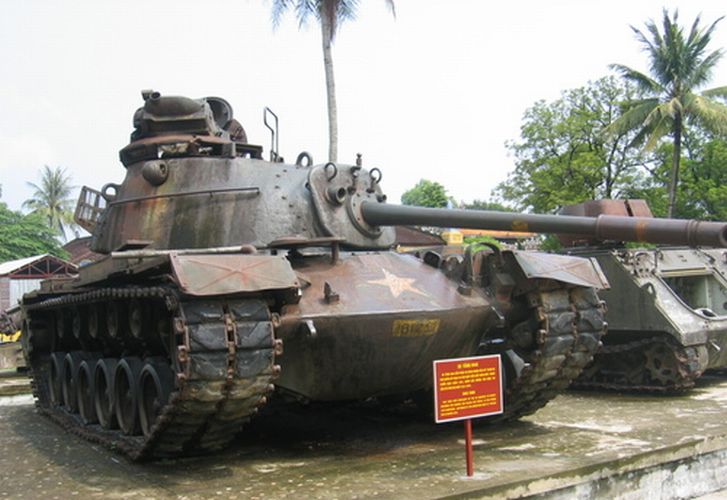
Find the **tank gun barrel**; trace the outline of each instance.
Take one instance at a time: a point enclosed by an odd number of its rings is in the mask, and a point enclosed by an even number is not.
[[[727,247],[727,223],[689,220],[603,215],[596,217],[513,213],[492,211],[430,208],[392,205],[381,203],[363,202],[361,209],[361,214],[367,223],[376,226],[403,225],[414,225],[547,233],[558,233],[591,236],[604,240],[629,241],[696,246]]]

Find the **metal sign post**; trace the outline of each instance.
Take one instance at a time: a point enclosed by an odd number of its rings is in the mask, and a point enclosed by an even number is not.
[[[472,435],[472,419],[503,413],[503,397],[501,360],[499,355],[491,355],[433,361],[435,418],[436,423],[440,423],[463,420],[465,427],[465,439],[467,476],[474,475]]]

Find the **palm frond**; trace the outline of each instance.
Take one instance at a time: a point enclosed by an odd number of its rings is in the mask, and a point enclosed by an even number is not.
[[[394,0],[385,0],[386,3],[388,8],[389,8],[393,17],[396,18],[396,12]]]
[[[274,29],[277,29],[279,26],[283,16],[294,4],[294,0],[273,0],[271,10],[271,18],[272,24]]]
[[[653,151],[656,147],[661,139],[667,135],[672,131],[672,121],[666,116],[661,116],[658,121],[654,123],[650,128],[650,132],[648,135],[648,139],[644,146],[644,150]]]
[[[296,17],[298,20],[299,29],[305,26],[309,17],[312,16],[318,18],[319,14],[318,7],[318,1],[314,0],[297,0],[295,3],[295,9]]]
[[[723,87],[718,87],[702,91],[702,95],[706,97],[715,97],[727,99],[727,86],[721,86]]]
[[[704,85],[711,79],[712,73],[718,61],[722,58],[723,54],[722,50],[720,49],[714,51],[702,60],[695,64],[685,82],[685,87],[692,89],[696,89]]]
[[[647,118],[659,104],[658,98],[652,98],[639,101],[631,101],[629,109],[607,127],[604,131],[607,135],[620,135],[644,126]]]
[[[338,8],[337,17],[339,22],[353,20],[355,20],[359,6],[359,0],[339,0],[336,2],[338,4]]]
[[[690,112],[693,118],[696,120],[708,130],[721,135],[727,135],[727,106],[724,105],[699,95],[695,95],[690,105]]]
[[[627,66],[619,64],[610,64],[609,68],[619,73],[625,79],[635,84],[639,91],[645,94],[657,94],[663,92],[664,88],[657,82],[645,74]]]

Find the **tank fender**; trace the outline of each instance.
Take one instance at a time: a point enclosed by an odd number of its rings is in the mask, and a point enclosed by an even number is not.
[[[598,289],[606,289],[610,288],[609,282],[595,259],[551,254],[527,251],[512,251],[513,256],[527,278],[545,278],[573,285],[591,287]]]
[[[171,254],[170,258],[174,277],[185,294],[196,296],[205,296],[266,291],[296,291],[300,286],[296,275],[285,256],[237,254]]]

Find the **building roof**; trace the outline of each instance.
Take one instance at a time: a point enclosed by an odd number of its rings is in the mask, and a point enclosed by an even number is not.
[[[0,263],[0,276],[13,275],[10,277],[31,278],[45,278],[54,275],[71,275],[77,273],[77,266],[67,261],[46,253],[20,259]]]
[[[33,256],[0,263],[0,276],[12,273],[14,271],[34,262],[43,258],[50,255],[46,253]]]
[[[67,243],[62,248],[70,254],[70,261],[77,265],[78,265],[84,262],[95,262],[105,257],[104,255],[94,252],[90,249],[91,237],[89,236],[77,238]]]

